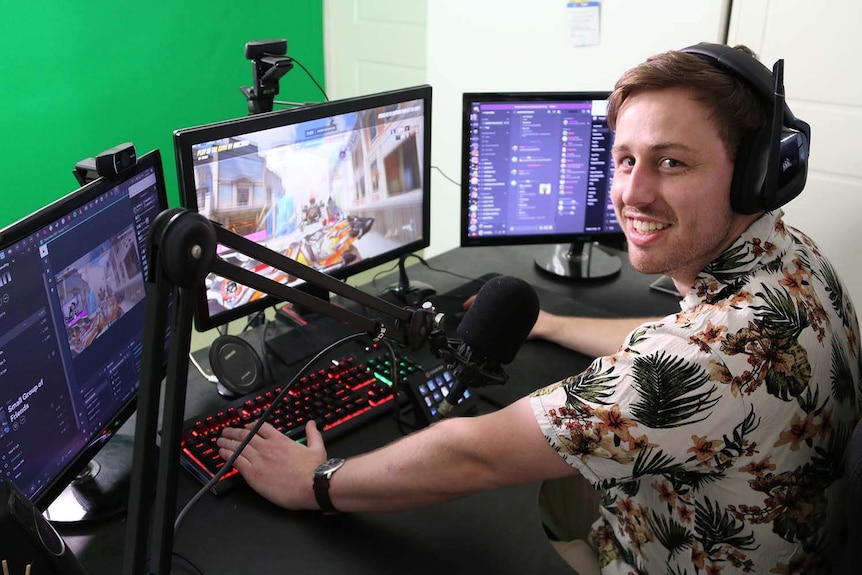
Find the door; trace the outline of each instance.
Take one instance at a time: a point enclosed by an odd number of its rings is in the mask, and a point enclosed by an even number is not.
[[[426,0],[324,0],[324,38],[327,93],[332,100],[418,85],[426,83]]]
[[[862,4],[853,0],[837,0],[813,3],[800,0],[747,0],[733,3],[728,39],[728,45],[744,44],[751,48],[769,68],[779,58],[785,59],[784,80],[787,102],[794,114],[812,126],[811,150],[807,183],[802,194],[784,207],[787,223],[800,229],[817,242],[844,280],[857,307],[862,303],[862,269],[858,253],[862,238],[858,223],[858,215],[862,209],[862,162],[858,161],[859,151],[855,136],[862,133],[862,82],[858,73],[858,55],[862,53],[862,36],[859,25],[862,20]]]

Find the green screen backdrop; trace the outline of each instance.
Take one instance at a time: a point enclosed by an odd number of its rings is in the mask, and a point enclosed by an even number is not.
[[[251,62],[245,59],[244,48],[247,41],[280,38],[288,40],[288,55],[297,59],[324,88],[322,0],[263,1],[259,0],[190,2],[179,0],[151,0],[147,2],[121,2],[101,0],[78,2],[53,0],[17,2],[3,10],[0,20],[0,205],[0,229],[79,187],[72,173],[75,163],[126,141],[134,142],[139,156],[157,147],[162,153],[170,205],[179,206],[172,136],[173,130],[247,115],[247,103],[239,87],[252,84]],[[278,100],[320,102],[325,97],[299,65],[281,79]]]

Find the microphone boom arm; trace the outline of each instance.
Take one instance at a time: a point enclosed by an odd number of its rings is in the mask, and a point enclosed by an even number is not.
[[[367,293],[335,278],[282,255],[213,223],[213,227],[217,242],[234,249],[261,262],[302,279],[311,284],[388,315],[397,321],[396,334],[387,334],[386,326],[379,322],[320,299],[295,288],[282,284],[243,268],[236,266],[216,257],[210,267],[212,272],[247,286],[329,316],[367,333],[376,340],[389,336],[400,344],[415,350],[423,345],[427,335],[424,328],[431,312],[421,309],[404,308]]]
[[[152,224],[148,240],[147,296],[140,390],[138,397],[133,458],[122,574],[127,575],[166,575],[170,573],[176,510],[176,481],[180,465],[181,436],[189,367],[189,356],[195,288],[200,286],[208,273],[214,273],[289,302],[307,307],[366,332],[376,340],[387,338],[415,350],[427,342],[435,356],[445,355],[448,344],[442,325],[442,314],[437,314],[432,306],[416,309],[397,306],[275,252],[228,230],[195,212],[180,207],[161,212]],[[261,262],[396,319],[393,331],[384,324],[227,262],[216,255],[219,243]],[[171,326],[167,355],[167,371],[162,416],[161,445],[159,450],[159,412],[167,319]],[[174,310],[169,319],[170,301]],[[151,550],[152,561],[146,560]]]

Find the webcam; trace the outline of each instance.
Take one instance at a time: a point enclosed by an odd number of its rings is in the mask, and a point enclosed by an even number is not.
[[[78,162],[73,171],[77,181],[82,186],[100,177],[106,177],[110,179],[117,178],[127,171],[135,166],[137,159],[136,150],[133,142],[128,142],[113,147],[102,152],[94,158],[87,158]]]
[[[249,60],[259,60],[266,56],[284,56],[287,52],[287,39],[278,39],[276,40],[260,40],[247,42],[245,46],[245,58]]]
[[[249,114],[273,111],[274,98],[279,92],[278,80],[293,68],[293,60],[287,56],[287,40],[283,39],[274,40],[261,40],[247,42],[245,46],[245,57],[252,62],[253,85],[248,87],[241,87],[241,91],[245,94],[248,104]]]

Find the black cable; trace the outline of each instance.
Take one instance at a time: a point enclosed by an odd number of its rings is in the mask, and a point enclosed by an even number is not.
[[[221,478],[226,472],[232,468],[234,463],[246,446],[257,433],[272,411],[299,379],[304,374],[308,371],[313,364],[326,354],[349,342],[362,337],[367,337],[366,333],[359,333],[351,334],[331,344],[312,357],[294,376],[277,395],[251,428],[245,438],[239,445],[223,466],[186,504],[177,516],[174,523],[174,534],[178,531],[181,524],[191,509]]]
[[[372,279],[372,284],[374,285],[378,277],[392,272],[398,267],[397,261],[394,265],[389,268],[385,270],[380,271],[373,276]]]
[[[431,271],[448,274],[449,275],[472,282],[477,282],[483,284],[485,283],[485,281],[475,277],[467,276],[456,273],[445,269],[435,268],[431,266],[421,257],[412,253],[411,255],[419,260],[421,264]]]
[[[399,404],[404,388],[403,384],[398,375],[398,358],[395,350],[391,343],[387,340],[380,340],[388,349],[390,360],[390,376],[392,383],[394,399],[394,412],[393,417],[397,428],[401,435],[405,435],[419,428],[406,423],[403,418],[403,412]]]
[[[246,323],[240,331],[245,332],[256,323],[264,312],[260,311],[255,313],[248,316]],[[221,335],[227,335],[229,330],[229,322],[224,324],[216,327],[216,331]]]
[[[267,332],[271,322],[267,321],[264,316],[264,324],[259,347],[259,352],[263,365],[264,375],[269,376],[273,373],[270,361],[270,352],[269,354],[266,345],[267,339]]]
[[[468,276],[456,273],[446,269],[436,268],[430,265],[421,257],[412,253],[411,255],[419,260],[421,264],[425,266],[429,270],[438,273],[443,273],[471,282],[475,282],[484,285],[487,280],[483,280],[477,277]],[[440,294],[436,297],[468,297],[475,294],[473,293],[462,295],[455,293]]]
[[[265,343],[268,329],[271,322],[269,321],[264,321],[264,325],[261,340],[262,344]],[[261,351],[263,351],[264,347],[260,347]]]
[[[416,259],[429,270],[438,273],[443,273],[471,282],[475,282],[484,285],[487,281],[476,277],[466,276],[449,270],[432,267],[425,259],[415,253],[411,253],[404,257],[411,257]],[[386,270],[383,270],[375,274],[372,278],[372,285],[376,286],[378,277],[394,271],[398,264],[396,264]],[[466,298],[476,294],[472,293],[462,295],[457,293],[438,294],[436,297]]]
[[[325,100],[326,101],[330,101],[325,91],[314,77],[299,60],[291,56],[292,61],[299,65],[321,92]]]
[[[450,177],[443,172],[438,166],[432,165],[431,168],[436,170],[446,179],[460,188],[461,184]]]
[[[261,317],[265,321],[264,311],[263,310],[254,313],[248,316],[246,323],[240,332],[246,332],[250,327],[254,327],[260,323]]]
[[[185,562],[189,566],[197,573],[201,575],[204,575],[204,573],[192,560],[185,556],[177,552],[173,552],[173,556]]]
[[[276,405],[295,384],[301,376],[309,370],[312,365],[325,355],[345,344],[356,339],[368,336],[364,333],[355,333],[347,336],[331,344],[316,354],[298,370],[294,376],[274,399],[251,428],[245,438],[228,459],[225,464],[186,504],[177,516],[174,523],[174,534],[178,531],[183,521],[192,508],[221,478],[226,472],[232,468],[234,463],[246,446],[257,433]],[[400,410],[398,405],[401,388],[398,377],[398,364],[394,347],[386,340],[380,341],[387,346],[390,355],[391,369],[391,377],[394,393],[394,405],[396,424],[402,435],[406,434]],[[485,284],[483,280],[459,274],[430,266],[424,258],[415,254],[409,255],[417,259],[430,270],[439,273],[444,273],[470,281]],[[263,341],[264,345],[268,322],[264,326]]]

